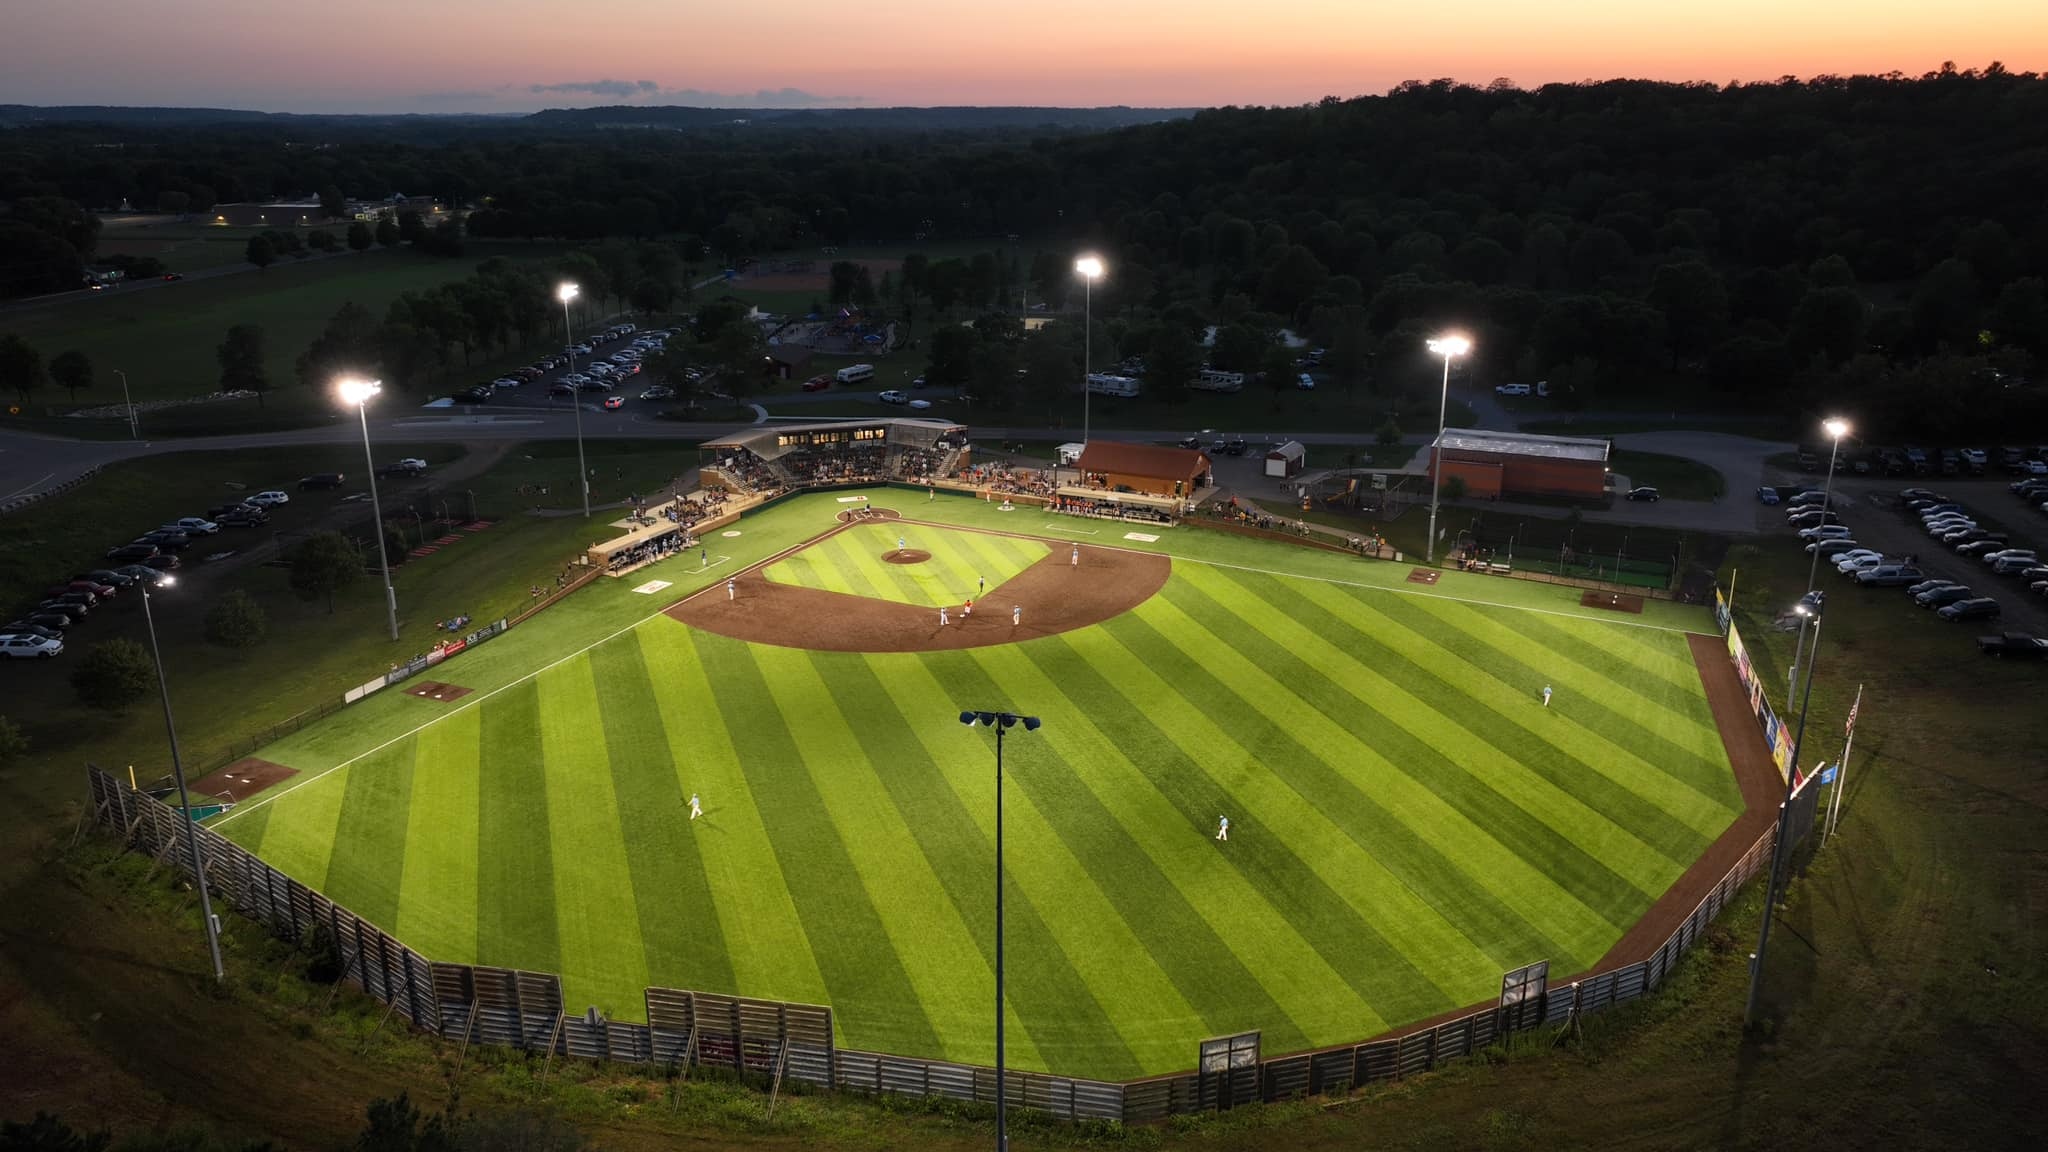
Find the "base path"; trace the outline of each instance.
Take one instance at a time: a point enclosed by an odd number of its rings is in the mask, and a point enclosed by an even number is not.
[[[761,565],[737,575],[736,597],[728,600],[722,583],[668,608],[667,615],[694,627],[755,643],[804,649],[861,652],[916,652],[971,648],[1018,642],[1102,623],[1139,605],[1161,590],[1171,572],[1171,561],[1163,555],[1084,547],[1077,567],[1063,549],[1038,561],[975,602],[973,615],[963,616],[959,605],[949,609],[949,622],[942,626],[936,609],[777,583],[761,577]],[[1022,606],[1022,624],[1012,624],[1015,606]],[[946,525],[949,531],[974,531]]]

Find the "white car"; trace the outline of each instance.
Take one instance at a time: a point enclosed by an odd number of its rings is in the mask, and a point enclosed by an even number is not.
[[[2035,459],[2023,462],[2028,473],[2037,476],[2048,475],[2048,460]]]
[[[182,531],[190,535],[211,535],[220,532],[220,524],[200,517],[185,517],[166,524],[164,528]]]
[[[288,493],[280,490],[266,490],[245,498],[244,503],[260,507],[269,507],[287,504],[291,501]]]
[[[17,633],[0,636],[0,653],[11,658],[47,658],[56,656],[64,650],[63,641],[28,633]]]
[[[420,471],[424,471],[428,468],[428,464],[423,458],[401,458],[395,462],[395,467]]]
[[[1532,394],[1531,385],[1515,383],[1499,385],[1494,388],[1498,396],[1527,396]]]
[[[2035,550],[2014,548],[1993,551],[1983,554],[1982,559],[1988,564],[1995,566],[2003,562],[2016,561],[2026,561],[2026,566],[2039,563]]]
[[[1299,390],[1314,390],[1316,385],[1312,376],[1307,373],[1300,373],[1297,377],[1296,385]]]
[[[1856,549],[1840,554],[1834,558],[1838,568],[1844,571],[1850,571],[1852,565],[1866,559],[1881,559],[1881,553],[1871,549]]]
[[[1802,540],[1813,541],[1833,538],[1837,539],[1850,537],[1852,531],[1845,525],[1821,525],[1800,530],[1798,534]]]
[[[1837,560],[1837,569],[1845,576],[1854,577],[1857,573],[1873,569],[1884,563],[1881,555],[1867,554],[1868,549],[1859,551],[1846,554]]]
[[[908,408],[916,410],[925,410],[931,408],[931,401],[920,399],[913,399],[908,402]]]
[[[1925,527],[1928,534],[1932,536],[1944,536],[1953,532],[1969,530],[1979,527],[1976,521],[1965,518],[1956,518],[1947,520],[1929,522]]]
[[[895,390],[889,390],[879,393],[878,400],[883,403],[894,404],[907,404],[908,398],[905,393]]]

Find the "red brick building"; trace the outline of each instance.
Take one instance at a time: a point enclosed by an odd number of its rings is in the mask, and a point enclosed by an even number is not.
[[[1206,454],[1198,450],[1129,443],[1089,441],[1076,464],[1089,484],[1105,486],[1111,490],[1125,490],[1183,499],[1190,498],[1210,469],[1211,463]]]
[[[1535,496],[1596,500],[1606,494],[1610,442],[1599,439],[1446,428],[1439,442],[1442,450],[1441,481],[1462,478],[1468,496],[1496,499]]]

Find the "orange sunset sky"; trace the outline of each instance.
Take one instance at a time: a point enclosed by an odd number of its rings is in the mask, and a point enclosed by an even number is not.
[[[1405,79],[1514,80],[1522,84],[1621,76],[1717,82],[1833,73],[1930,71],[1947,59],[1974,68],[1998,59],[2013,71],[2048,71],[2048,0],[1410,0],[1016,0],[1012,2],[792,0],[755,4],[676,0],[365,0],[318,6],[248,0],[5,0],[7,36],[0,46],[0,103],[198,105],[306,112],[516,112],[548,107],[651,103],[739,106],[1291,104],[1382,91]]]

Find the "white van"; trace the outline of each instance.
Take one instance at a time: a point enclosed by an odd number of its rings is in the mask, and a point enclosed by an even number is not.
[[[874,378],[876,369],[870,364],[857,364],[837,370],[834,376],[838,384],[845,385],[854,384],[868,381]]]

